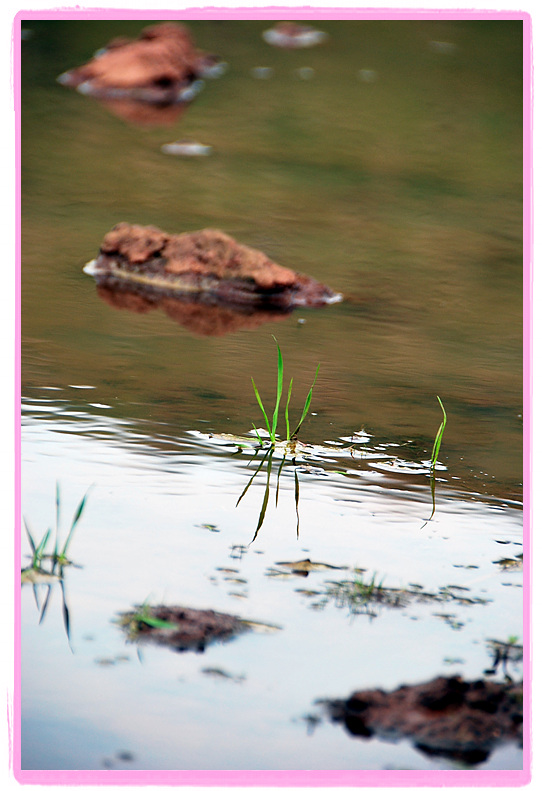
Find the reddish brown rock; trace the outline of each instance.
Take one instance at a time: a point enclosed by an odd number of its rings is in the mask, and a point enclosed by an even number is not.
[[[523,692],[521,683],[501,684],[484,680],[467,682],[458,676],[448,678],[439,677],[427,683],[411,686],[402,686],[389,693],[378,689],[355,692],[348,700],[328,702],[329,710],[334,721],[341,721],[352,734],[364,737],[380,736],[389,739],[410,738],[416,747],[429,754],[439,755],[471,764],[483,762],[498,744],[505,741],[516,741],[521,747],[523,727]]]
[[[85,271],[95,277],[99,285],[110,285],[115,282],[125,282],[169,295],[211,294],[221,303],[288,310],[298,306],[316,307],[338,301],[342,298],[326,286],[309,277],[281,266],[272,261],[262,252],[238,243],[223,232],[209,229],[188,233],[171,235],[151,226],[144,227],[121,222],[104,237],[98,258],[86,265]]]
[[[145,28],[137,40],[115,39],[86,64],[60,75],[58,81],[69,87],[78,88],[81,92],[105,99],[132,99],[160,103],[173,103],[190,100],[193,95],[191,88],[196,79],[210,73],[216,64],[216,57],[197,52],[188,31],[183,25],[167,22]]]

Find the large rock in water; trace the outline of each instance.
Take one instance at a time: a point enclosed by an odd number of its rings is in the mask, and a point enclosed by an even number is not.
[[[192,86],[197,79],[212,74],[217,65],[217,58],[196,51],[188,31],[184,26],[173,23],[162,23],[144,29],[137,40],[115,39],[100,51],[86,64],[66,72],[57,78],[60,83],[96,97],[104,99],[130,98],[148,102],[171,103],[190,100],[193,96]]]
[[[94,276],[100,286],[124,282],[144,290],[157,290],[167,295],[212,294],[225,304],[272,308],[288,310],[298,306],[317,307],[339,301],[343,298],[323,284],[309,277],[279,265],[269,259],[264,253],[239,243],[221,231],[208,229],[194,232],[171,235],[151,226],[142,226],[120,223],[104,236],[98,257],[85,266],[84,272]]]

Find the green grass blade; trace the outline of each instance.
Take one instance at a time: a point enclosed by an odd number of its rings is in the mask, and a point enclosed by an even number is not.
[[[318,375],[320,367],[320,364],[318,364],[313,382],[307,396],[302,414],[299,422],[297,426],[292,435],[292,436],[296,436],[309,410],[312,398],[313,389],[315,385]]]
[[[437,461],[443,436],[447,421],[447,415],[441,400],[439,396],[436,397],[440,405],[443,415],[443,419],[441,423],[435,439],[432,451],[431,460],[431,468],[433,472]]]
[[[254,423],[252,423],[256,435],[261,447],[265,446],[264,445],[263,439],[261,437]]]
[[[52,592],[52,587],[53,586],[49,585],[45,600],[41,609],[39,620],[40,626],[43,621],[47,612],[48,607]]]
[[[152,628],[163,629],[176,629],[177,625],[164,620],[142,614],[143,613],[136,613],[134,617],[138,621],[147,625]]]
[[[252,383],[256,398],[264,417],[266,425],[267,431],[271,437],[271,429],[269,421],[264,407],[259,393],[253,378],[252,379]]]
[[[38,567],[40,563],[46,546],[51,533],[51,529],[48,529],[37,547],[34,553],[32,566]]]
[[[58,539],[60,527],[60,513],[61,509],[60,486],[58,480],[56,483],[56,514],[55,533],[55,537],[54,554],[56,557],[58,550]]]
[[[266,486],[263,500],[255,533],[252,539],[251,543],[254,542],[264,521],[268,503],[269,499],[270,487],[270,479],[272,467],[272,454],[270,454],[268,462],[267,471]]]
[[[92,487],[90,487],[85,494],[82,499],[75,513],[73,518],[71,527],[63,547],[60,557],[66,557],[67,550],[73,536],[76,527],[83,513],[86,503],[89,494]]]
[[[290,381],[284,415],[285,419],[286,429],[286,441],[289,442],[290,440],[290,434],[289,411],[289,406],[291,397],[293,382],[293,377]]]
[[[281,473],[286,460],[286,453],[283,457],[277,474],[276,493],[275,504],[277,508],[278,505],[280,480],[280,477]]]
[[[422,528],[430,521],[432,520],[436,510],[435,485],[435,469],[445,428],[447,421],[447,415],[441,400],[439,396],[436,396],[443,414],[443,418],[436,435],[431,455],[430,470],[430,482],[432,506],[432,510],[429,517],[422,526]]]
[[[263,458],[258,467],[251,477],[248,483],[245,487],[236,504],[236,508],[237,507],[247,492],[256,476],[260,471],[269,455],[271,454],[273,448],[269,448]]]
[[[299,538],[299,527],[300,523],[299,514],[299,482],[297,470],[294,471],[295,479],[295,488],[294,492],[295,500],[295,504],[297,520],[297,538]]]
[[[61,578],[60,583],[62,598],[62,602],[63,618],[65,630],[68,642],[71,649],[70,636],[70,617],[68,608],[63,580]]]
[[[272,419],[271,442],[275,442],[280,402],[282,394],[284,365],[281,350],[276,338],[274,338],[277,348],[277,380],[276,401]]]
[[[29,526],[25,518],[23,516],[23,520],[28,539],[32,552],[33,556],[35,556],[36,552],[36,545],[30,531]]]

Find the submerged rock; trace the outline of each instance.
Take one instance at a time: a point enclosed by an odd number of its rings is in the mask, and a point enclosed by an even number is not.
[[[65,86],[75,88],[82,93],[105,99],[129,99],[152,103],[174,103],[191,101],[197,91],[198,78],[216,75],[219,60],[214,56],[197,52],[188,31],[183,25],[167,22],[145,28],[138,39],[115,39],[102,49],[86,64],[68,71],[58,77],[58,81]]]
[[[221,231],[208,229],[194,232],[171,235],[151,226],[146,227],[121,223],[113,228],[104,238],[97,258],[86,265],[84,271],[97,279],[99,285],[127,282],[168,295],[211,294],[222,303],[289,310],[298,306],[318,307],[339,301],[343,298],[323,284],[307,276],[281,266],[270,260],[264,253],[239,243]]]
[[[273,27],[263,32],[262,36],[267,43],[282,48],[305,48],[314,46],[321,43],[327,39],[327,33],[315,29],[311,26],[289,21],[279,23]]]
[[[168,606],[164,605],[154,606],[143,605],[135,610],[121,614],[119,622],[132,640],[144,640],[166,645],[178,651],[192,651],[203,652],[208,645],[214,642],[226,642],[241,633],[268,625],[243,620],[236,616],[209,610],[202,610],[177,606]],[[277,627],[268,626],[271,630]]]
[[[473,765],[485,761],[496,746],[505,741],[515,741],[521,748],[523,728],[523,696],[522,683],[501,684],[482,680],[467,682],[457,675],[449,678],[439,677],[429,682],[412,686],[402,686],[390,693],[378,689],[355,692],[346,700],[328,701],[327,705],[332,719],[343,723],[350,733],[367,738],[374,736],[396,740],[409,737],[417,748],[428,754],[441,756]]]

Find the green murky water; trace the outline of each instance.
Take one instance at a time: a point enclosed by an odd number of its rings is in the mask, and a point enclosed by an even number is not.
[[[376,686],[388,689],[457,671],[476,679],[492,664],[487,641],[522,637],[521,571],[496,562],[522,552],[522,31],[521,22],[321,22],[330,39],[320,47],[303,51],[274,50],[260,38],[269,22],[187,22],[199,48],[220,54],[230,66],[221,79],[211,80],[182,117],[169,127],[135,125],[55,81],[60,72],[84,62],[115,35],[137,36],[143,22],[27,22],[31,34],[22,44],[22,509],[38,535],[54,523],[54,486],[60,481],[65,529],[82,494],[95,484],[70,552],[81,568],[66,568],[65,590],[70,612],[70,648],[63,624],[61,591],[54,587],[44,620],[38,623],[47,588],[22,588],[23,769],[234,769],[451,768],[444,759],[429,759],[404,743],[360,742],[326,720],[314,701]],[[213,226],[344,293],[344,303],[219,335],[203,335],[160,308],[143,313],[117,309],[100,298],[82,266],[97,253],[103,235],[119,221],[156,225],[171,233]],[[230,447],[208,440],[209,432],[241,434],[262,421],[250,382],[253,375],[267,404],[273,401],[276,371],[273,333],[283,348],[287,377],[294,376],[292,409],[300,412],[317,363],[322,364],[302,440],[330,448],[299,472],[299,539],[292,472],[284,471],[277,507],[273,494],[263,526],[252,545],[266,481],[260,476],[236,508],[253,468]],[[126,645],[114,615],[146,599],[226,611],[282,626],[279,633],[245,636],[199,655]],[[354,616],[330,604],[319,608],[302,589],[348,578],[359,567],[390,585],[462,586],[489,603],[470,606],[453,601]],[[432,510],[429,482],[424,470],[441,417],[437,394],[448,412],[433,521],[420,530]],[[347,569],[311,572],[307,581],[269,571],[305,558]],[[207,157],[182,158],[165,155],[160,147],[182,137],[213,147]],[[521,753],[505,746],[481,768],[521,767]],[[360,429],[367,431],[369,457],[347,451]],[[406,475],[389,461],[409,462],[416,474]]]

